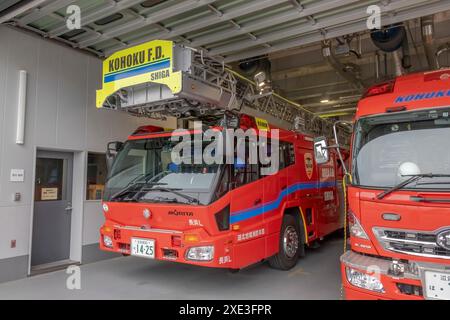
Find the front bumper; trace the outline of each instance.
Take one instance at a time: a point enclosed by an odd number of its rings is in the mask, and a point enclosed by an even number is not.
[[[447,273],[450,273],[450,265],[446,264],[440,264],[415,261],[409,261],[408,266],[413,266],[399,276],[392,275],[391,268],[392,260],[369,256],[361,254],[351,251],[347,251],[341,258],[341,269],[342,281],[346,300],[383,300],[387,299],[394,300],[421,300],[425,299],[424,289],[424,276],[425,270]],[[376,292],[354,286],[347,280],[346,269],[348,267],[369,274],[378,273],[378,278],[382,283],[384,288],[384,292]]]
[[[203,229],[197,229],[186,232],[173,230],[157,229],[143,229],[135,227],[114,225],[109,227],[105,225],[100,230],[100,249],[105,251],[116,252],[126,255],[130,255],[131,251],[130,246],[131,238],[150,239],[155,241],[155,259],[158,260],[172,261],[208,267],[225,268],[234,268],[233,246],[232,235],[228,234],[212,237],[206,233]],[[186,259],[186,254],[189,248],[199,246],[214,246],[214,258],[210,261],[195,261]],[[112,239],[112,247],[107,247],[103,241],[105,235]],[[191,242],[186,240],[186,235],[194,236],[197,240]],[[176,237],[176,245],[174,240]]]

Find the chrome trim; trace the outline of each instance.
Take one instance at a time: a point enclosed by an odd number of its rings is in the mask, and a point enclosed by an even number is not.
[[[446,260],[450,260],[450,256],[439,255],[427,254],[422,253],[418,253],[407,251],[400,250],[390,247],[385,247],[386,249],[387,250],[408,255],[424,257],[433,258],[437,258]]]
[[[408,264],[410,266],[414,266],[418,274],[407,271],[401,276],[396,276],[389,274],[389,267],[393,262],[393,260],[379,258],[362,254],[352,251],[348,251],[340,257],[341,263],[346,267],[357,269],[364,271],[368,271],[369,267],[373,270],[374,265],[378,267],[382,275],[387,276],[393,281],[409,279],[414,280],[419,280],[421,284],[423,292],[423,298],[428,299],[433,299],[426,296],[425,279],[425,272],[429,271],[450,274],[450,265],[446,264],[434,263],[410,260]]]
[[[175,230],[159,229],[152,229],[154,228],[146,229],[142,229],[138,227],[132,226],[121,226],[115,225],[114,228],[126,230],[138,231],[147,232],[161,233],[168,234],[182,234],[182,232],[180,231]]]
[[[389,272],[390,267],[393,261],[389,259],[381,259],[376,257],[363,255],[353,251],[348,251],[340,257],[341,264],[342,263],[347,267],[348,267],[367,272],[371,269],[373,271],[374,266],[378,267],[380,274],[391,277],[394,277]],[[405,278],[409,279],[420,280],[419,274],[415,274],[407,271],[405,271],[402,277],[395,277],[396,278]]]
[[[374,227],[372,228],[372,232],[376,237],[379,243],[385,250],[408,255],[447,260],[450,260],[450,255],[442,255],[423,253],[417,253],[415,252],[397,249],[389,245],[389,242],[404,244],[402,243],[421,245],[431,249],[440,248],[446,250],[437,244],[437,241],[431,242],[417,240],[403,239],[393,238],[386,235],[385,231],[420,234],[429,235],[437,237],[437,235],[446,230],[450,230],[450,226],[445,226],[432,231],[413,230],[401,229]]]
[[[381,239],[392,242],[397,242],[415,244],[419,244],[429,246],[434,248],[435,247],[439,247],[436,243],[421,241],[416,241],[412,240],[402,239],[391,238],[387,236],[381,236],[380,239]]]

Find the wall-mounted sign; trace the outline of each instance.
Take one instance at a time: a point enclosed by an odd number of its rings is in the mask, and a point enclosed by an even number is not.
[[[24,182],[24,178],[25,170],[23,169],[11,169],[10,176],[10,181],[13,182]]]
[[[41,199],[42,201],[57,200],[58,198],[58,188],[42,188],[41,191]]]

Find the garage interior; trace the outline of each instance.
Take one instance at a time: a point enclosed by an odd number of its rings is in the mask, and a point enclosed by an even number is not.
[[[341,299],[339,259],[343,249],[343,239],[336,234],[325,239],[319,248],[314,249],[290,272],[280,273],[260,263],[233,275],[223,270],[209,270],[176,264],[154,262],[102,252],[98,248],[98,231],[103,222],[101,196],[106,177],[105,151],[107,143],[115,140],[124,141],[136,127],[151,124],[175,130],[182,122],[174,117],[143,118],[112,110],[96,110],[95,91],[101,88],[102,60],[117,51],[153,40],[171,40],[177,44],[198,50],[221,61],[244,77],[254,80],[255,74],[262,71],[267,79],[268,91],[286,98],[302,109],[330,122],[353,119],[359,99],[368,87],[407,73],[450,67],[450,0],[137,0],[4,0],[0,5],[0,299],[141,299],[181,299],[188,295],[190,299]],[[44,229],[36,218],[40,209],[38,203],[41,195],[38,180],[50,182],[54,166],[71,173],[58,183],[62,193],[53,195],[63,209],[70,208],[71,214],[57,221],[58,228]],[[384,51],[374,43],[373,34],[367,27],[367,8],[372,5],[380,6],[382,26],[403,26],[404,37],[401,48],[391,52]],[[25,133],[23,144],[16,142],[16,123],[20,70],[27,71]],[[67,291],[65,287],[66,275],[64,267],[80,263],[83,274],[82,290]],[[67,30],[67,7],[74,4],[81,9],[81,27],[74,30]],[[55,246],[49,239],[52,234],[64,245]],[[48,295],[42,296],[43,287],[49,288]],[[207,287],[206,283],[216,283],[216,288]],[[12,179],[13,172],[19,175],[19,180]]]

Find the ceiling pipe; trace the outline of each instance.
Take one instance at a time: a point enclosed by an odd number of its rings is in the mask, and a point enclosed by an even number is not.
[[[421,18],[421,32],[425,53],[429,68],[433,70],[437,69],[437,61],[435,53],[434,29],[434,16],[431,15]]]
[[[332,52],[331,43],[329,40],[328,42],[324,42],[323,46],[322,51],[323,56],[327,63],[336,70],[339,75],[340,75],[350,83],[357,89],[362,91],[364,89],[364,85],[362,81],[356,73],[347,65],[342,63],[336,58]]]
[[[440,63],[439,57],[443,54],[446,53],[448,54],[450,51],[450,43],[446,43],[438,48],[436,54],[436,61],[437,69],[440,69],[444,67],[450,67],[450,66],[442,66]]]
[[[32,0],[34,1],[29,1],[22,5],[18,7],[15,7],[11,10],[7,10],[6,14],[0,16],[0,24],[4,23],[11,20],[27,11],[36,7],[47,1],[48,0]]]
[[[404,68],[403,67],[402,62],[401,49],[398,49],[391,54],[393,54],[393,58],[395,70],[395,76],[398,77],[403,75],[406,73]]]

